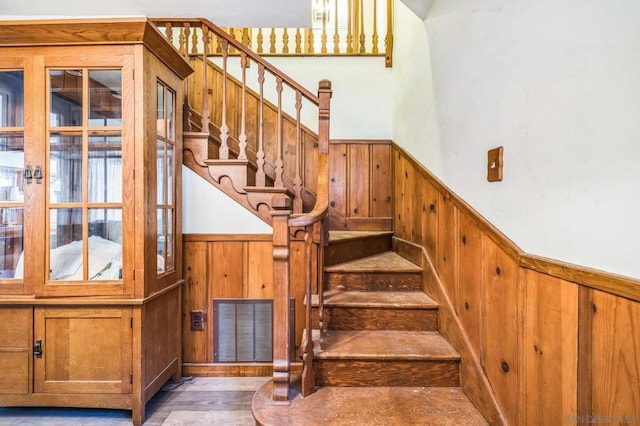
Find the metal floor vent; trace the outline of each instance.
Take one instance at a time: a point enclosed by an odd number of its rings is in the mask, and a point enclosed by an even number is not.
[[[272,362],[273,356],[273,299],[213,299],[214,327],[214,363],[239,363]],[[290,300],[290,329],[292,329],[290,346],[291,350],[291,360],[295,355],[294,332],[295,306],[294,299]]]

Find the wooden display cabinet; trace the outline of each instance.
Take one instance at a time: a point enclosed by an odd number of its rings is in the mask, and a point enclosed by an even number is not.
[[[131,410],[134,424],[144,422],[145,404],[168,379],[181,377],[181,192],[183,80],[193,71],[190,66],[146,19],[3,22],[0,26],[0,364],[0,406],[42,406],[103,407]]]

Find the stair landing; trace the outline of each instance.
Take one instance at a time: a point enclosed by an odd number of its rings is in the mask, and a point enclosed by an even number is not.
[[[332,425],[349,426],[376,425],[453,425],[487,425],[485,420],[458,387],[322,387],[306,398],[301,397],[298,383],[292,384],[291,405],[276,406],[271,402],[272,382],[270,381],[255,394],[252,403],[252,412],[258,425],[270,425],[287,426],[291,425],[320,426]]]

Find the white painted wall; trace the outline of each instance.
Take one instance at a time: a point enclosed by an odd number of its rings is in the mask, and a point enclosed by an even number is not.
[[[183,233],[188,234],[194,233],[213,234],[272,234],[272,228],[247,210],[231,198],[183,165],[182,169],[183,211]]]
[[[318,83],[322,78],[332,81],[332,88],[330,137],[336,139],[390,139],[392,134],[393,70],[385,67],[384,57],[312,57],[296,58],[275,57],[266,59],[307,88],[313,93],[317,93]]]
[[[527,252],[634,277],[640,277],[640,60],[640,3],[636,0],[538,0],[437,0],[423,23],[397,1],[396,34],[395,83],[394,138],[431,169],[456,192]],[[497,183],[486,183],[486,150],[500,145],[504,146],[504,181]],[[420,100],[410,96],[414,84]],[[413,44],[416,49],[410,55],[406,43]]]

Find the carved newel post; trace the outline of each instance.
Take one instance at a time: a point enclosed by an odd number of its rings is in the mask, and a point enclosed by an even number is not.
[[[292,210],[292,201],[289,196],[282,194],[275,194],[272,199],[272,209],[270,213],[273,218],[273,266],[274,274],[273,329],[273,390],[272,401],[283,403],[289,403],[290,371],[290,325],[289,310],[290,288],[289,259],[290,255],[289,246],[289,227],[288,223]]]

